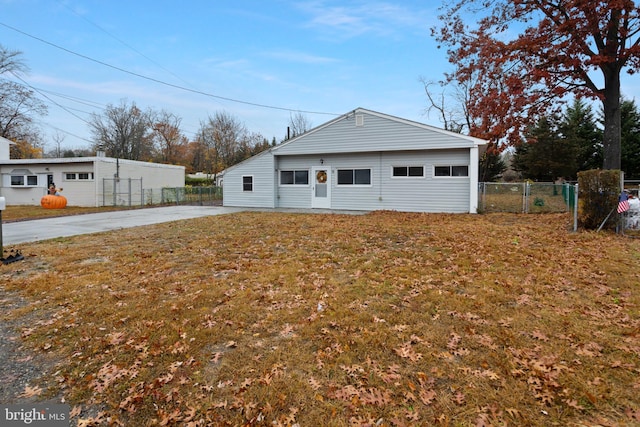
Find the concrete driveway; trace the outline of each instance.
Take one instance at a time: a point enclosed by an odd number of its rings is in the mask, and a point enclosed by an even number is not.
[[[3,242],[5,249],[10,245],[76,235],[94,233],[152,224],[216,215],[228,214],[242,211],[245,209],[214,206],[172,206],[164,207],[149,208],[66,216],[51,218],[21,221],[6,223],[2,225]]]
[[[217,206],[169,206],[108,212],[66,216],[6,223],[2,225],[3,243],[5,250],[11,245],[77,235],[101,232],[201,217],[236,213],[244,211],[262,211],[298,213],[362,215],[368,213],[364,211],[352,211],[317,209],[292,209],[278,208],[274,209],[246,208],[237,208]]]

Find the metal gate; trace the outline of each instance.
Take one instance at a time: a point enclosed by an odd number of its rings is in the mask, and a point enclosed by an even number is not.
[[[103,185],[102,202],[103,206],[143,206],[144,202],[143,197],[142,178],[135,179],[133,178],[103,178]]]

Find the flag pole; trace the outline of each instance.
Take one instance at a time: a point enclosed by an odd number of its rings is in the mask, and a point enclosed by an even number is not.
[[[607,222],[612,213],[616,210],[617,210],[617,207],[614,207],[607,216],[601,224],[597,230],[597,232],[601,231],[601,230],[606,222]]]

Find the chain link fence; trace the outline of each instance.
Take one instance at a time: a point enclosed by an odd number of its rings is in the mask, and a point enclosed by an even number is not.
[[[576,206],[576,186],[572,184],[536,183],[525,182],[521,183],[503,183],[485,182],[479,184],[479,211],[485,213],[499,212],[522,213],[542,213],[565,212],[575,212]]]
[[[144,197],[145,205],[162,205],[166,204],[189,205],[201,205],[199,206],[221,204],[222,200],[222,187],[210,186],[212,187],[170,187],[155,189],[144,189]]]
[[[103,206],[146,206],[171,204],[186,205],[214,205],[222,203],[222,187],[213,186],[205,187],[194,186],[178,187],[152,188],[143,188],[142,179],[133,179],[129,178],[125,179],[105,178],[103,181],[103,189],[102,200]]]

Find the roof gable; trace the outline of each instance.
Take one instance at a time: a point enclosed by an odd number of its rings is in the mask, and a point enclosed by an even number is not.
[[[486,141],[464,135],[451,132],[424,124],[364,109],[358,108],[311,130],[272,149],[275,155],[320,154],[352,152],[391,151],[409,151],[414,150],[437,149],[471,148],[486,144]]]

